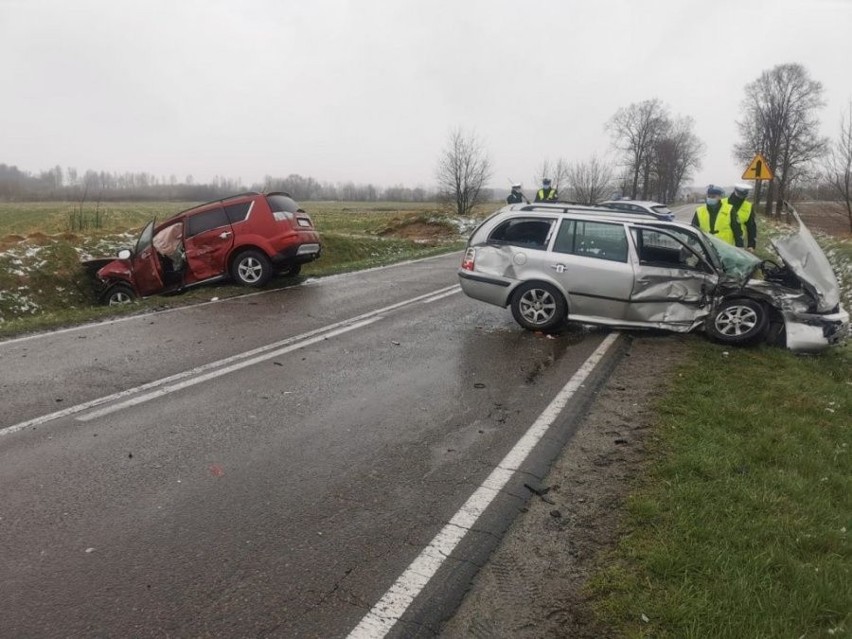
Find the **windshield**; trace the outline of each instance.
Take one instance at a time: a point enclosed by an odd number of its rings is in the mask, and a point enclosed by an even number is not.
[[[143,230],[138,238],[135,250],[135,255],[139,255],[144,250],[151,245],[153,237],[153,232],[155,220],[152,220]]]
[[[739,279],[744,279],[750,276],[757,265],[762,262],[759,258],[745,250],[734,246],[709,234],[704,233],[704,237],[708,240],[711,250],[714,250],[725,272]]]

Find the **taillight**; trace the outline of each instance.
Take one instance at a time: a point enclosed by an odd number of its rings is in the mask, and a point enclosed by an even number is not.
[[[474,248],[468,248],[466,251],[462,261],[461,268],[464,270],[473,271],[475,267],[475,260],[476,252]]]

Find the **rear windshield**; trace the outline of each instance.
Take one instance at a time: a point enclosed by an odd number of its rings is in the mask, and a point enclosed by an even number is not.
[[[657,206],[653,206],[651,207],[654,212],[660,215],[672,215],[672,211],[666,206],[659,205]]]
[[[488,240],[489,242],[544,250],[547,245],[554,220],[546,218],[511,218],[498,225],[492,232]]]
[[[271,194],[266,197],[272,212],[288,212],[293,213],[298,212],[301,210],[299,205],[289,196],[282,194]]]

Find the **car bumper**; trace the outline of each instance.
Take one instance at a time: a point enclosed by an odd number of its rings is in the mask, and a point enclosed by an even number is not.
[[[841,307],[837,312],[829,314],[813,314],[797,313],[786,311],[782,313],[785,326],[787,348],[795,352],[818,352],[832,345],[842,343],[849,335],[849,314]]]
[[[505,308],[509,302],[509,297],[513,288],[513,281],[500,278],[481,275],[467,270],[459,269],[458,273],[461,289],[468,297]]]
[[[278,267],[295,264],[310,262],[319,258],[322,251],[321,245],[317,242],[311,242],[291,246],[284,250],[280,251],[271,258],[273,263]]]

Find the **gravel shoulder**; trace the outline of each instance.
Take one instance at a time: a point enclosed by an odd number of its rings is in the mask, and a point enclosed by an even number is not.
[[[652,432],[655,402],[663,393],[675,367],[687,356],[689,336],[626,335],[630,343],[624,357],[543,483],[550,490],[542,497],[534,495],[508,531],[486,566],[480,571],[455,616],[446,623],[440,637],[476,639],[566,637],[588,639],[612,635],[612,631],[598,625],[582,589],[588,577],[617,542],[624,501],[647,460],[645,442]]]

